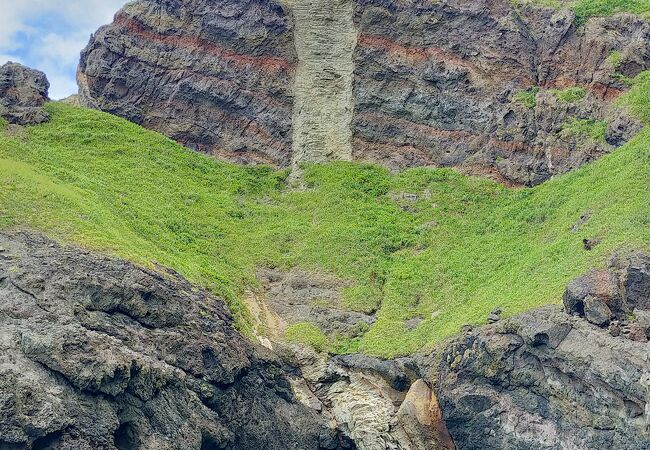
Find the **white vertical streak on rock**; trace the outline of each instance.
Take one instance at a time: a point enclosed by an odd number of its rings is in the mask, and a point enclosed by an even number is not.
[[[352,157],[352,136],[351,125],[353,110],[353,74],[354,70],[353,55],[358,36],[353,21],[354,5],[352,0],[295,0],[292,5],[295,25],[295,43],[299,62],[296,73],[294,90],[293,135],[293,165],[296,169],[301,162],[323,162],[336,159],[349,161]]]

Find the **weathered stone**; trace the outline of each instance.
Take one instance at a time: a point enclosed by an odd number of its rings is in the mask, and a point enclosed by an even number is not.
[[[564,294],[563,299],[565,310],[568,314],[576,314],[580,316],[585,316],[585,302],[587,298],[591,298],[591,305],[601,303],[618,311],[618,295],[615,277],[607,270],[594,270],[570,282],[567,287]]]
[[[498,324],[482,328],[471,335],[460,337],[450,343],[436,356],[439,363],[431,370],[431,377],[447,427],[458,450],[481,449],[546,449],[550,450],[606,448],[645,449],[650,445],[650,433],[647,428],[644,407],[650,398],[643,380],[650,369],[646,344],[611,336],[608,331],[594,327],[585,321],[567,315],[553,307],[545,307],[521,315]]]
[[[339,448],[340,440],[314,412],[296,401],[278,360],[266,351],[252,345],[234,329],[232,319],[222,300],[173,275],[145,270],[122,261],[100,257],[75,248],[60,247],[41,237],[0,234],[0,245],[17,258],[10,260],[0,259],[0,449],[122,450],[222,449],[300,449]]]
[[[509,184],[534,185],[600,157],[629,140],[643,126],[611,102],[629,87],[619,80],[621,74],[630,78],[650,67],[650,23],[628,14],[592,19],[577,29],[572,12],[525,5],[517,9],[510,0],[446,0],[431,2],[384,0],[248,0],[237,2],[229,0],[139,0],[128,4],[116,16],[113,24],[99,29],[83,52],[78,74],[81,103],[105,110],[161,132],[192,148],[244,163],[266,162],[280,166],[337,158],[375,161],[394,169],[426,165],[459,167],[467,172],[489,176]],[[604,142],[565,133],[565,124],[572,119],[604,120],[609,124]],[[559,100],[550,90],[582,86],[587,96],[572,103]],[[516,100],[518,92],[538,87],[534,109]],[[615,51],[621,54],[621,64],[615,68],[609,57]]]
[[[348,337],[354,337],[375,322],[375,316],[368,314],[348,310],[343,304],[342,291],[349,285],[344,281],[328,274],[311,273],[298,270],[284,271],[272,269],[259,269],[257,275],[264,289],[263,296],[258,300],[273,314],[278,316],[284,329],[289,325],[301,322],[309,322],[314,324],[329,335],[336,335]],[[266,327],[274,325],[267,323]],[[284,330],[279,330],[281,335]]]
[[[635,311],[650,311],[650,255],[639,253],[631,255],[614,257],[610,262],[608,269],[591,271],[569,283],[563,297],[565,311],[570,314],[586,316],[591,322],[603,327],[613,318],[624,320]]]
[[[586,319],[597,326],[604,327],[608,325],[612,317],[611,311],[603,299],[602,299],[588,295],[584,300],[584,311]]]
[[[414,382],[408,392],[397,413],[397,418],[405,433],[411,441],[413,449],[430,450],[455,450],[456,448],[442,417],[436,395],[422,379]]]
[[[631,311],[637,308],[641,310],[650,310],[650,255],[642,254],[636,254],[625,262],[618,262],[619,266],[618,269],[622,271],[619,284],[623,302],[627,310]]]
[[[50,117],[42,106],[49,100],[48,95],[49,83],[46,77],[42,72],[28,68],[16,63],[9,62],[0,67],[0,116],[12,124],[21,125],[30,125],[37,124],[47,121]]]

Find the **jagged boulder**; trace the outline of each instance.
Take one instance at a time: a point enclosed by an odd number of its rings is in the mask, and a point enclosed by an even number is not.
[[[628,141],[643,125],[615,106],[613,100],[629,87],[620,80],[650,68],[650,23],[629,13],[591,20],[578,26],[571,10],[540,7],[509,0],[448,0],[434,1],[362,0],[213,0],[139,0],[125,5],[112,24],[99,29],[83,52],[78,71],[81,104],[108,111],[158,131],[194,149],[244,163],[268,163],[280,166],[335,158],[376,161],[395,169],[426,165],[458,167],[467,172],[489,176],[509,184],[534,185],[600,157]],[[576,120],[588,120],[606,127],[603,138],[571,133],[566,127]],[[568,99],[554,91],[576,87],[581,94]]]
[[[49,100],[48,95],[49,83],[44,73],[24,66],[17,63],[8,62],[0,68],[0,116],[12,124],[23,125],[30,125],[42,123],[50,119],[43,106]]]
[[[613,257],[607,269],[599,270],[593,270],[586,274],[577,278],[569,283],[563,297],[564,306],[567,313],[585,317],[591,322],[599,326],[607,326],[611,320],[625,321],[633,314],[635,310],[646,311],[650,310],[650,255],[638,253],[625,257]]]
[[[41,237],[23,234],[0,234],[0,449],[127,450],[297,449],[339,449],[339,439],[314,412],[297,402],[278,362],[270,353],[249,343],[233,328],[233,320],[222,300],[174,275],[142,269],[124,261],[102,257],[71,247],[64,247]]]

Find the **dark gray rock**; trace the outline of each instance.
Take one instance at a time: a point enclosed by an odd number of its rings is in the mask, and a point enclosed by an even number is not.
[[[626,310],[630,311],[636,308],[643,310],[650,310],[650,255],[644,254],[637,254],[626,260],[618,260],[613,264],[619,273],[619,282],[620,294]]]
[[[82,54],[78,72],[79,98],[82,105],[98,108],[160,132],[193,149],[242,163],[267,163],[288,166],[291,156],[292,80],[296,58],[289,10],[278,0],[140,0],[126,5],[116,14],[113,24],[98,29]]]
[[[604,327],[608,326],[612,316],[611,311],[606,302],[599,298],[590,296],[587,296],[584,300],[584,308],[585,318],[590,322],[598,326]]]
[[[301,449],[338,448],[340,441],[317,414],[294,400],[294,395],[279,362],[265,350],[252,345],[233,328],[233,321],[222,300],[174,275],[145,270],[126,262],[102,257],[74,248],[62,247],[44,238],[21,234],[0,234],[0,343],[0,449],[114,450],[153,449]]]
[[[563,297],[565,311],[569,314],[573,314],[581,316],[585,316],[587,307],[586,300],[589,299],[590,314],[602,304],[612,311],[618,316],[622,311],[616,283],[616,276],[608,270],[594,270],[573,280],[568,284]]]
[[[9,62],[0,67],[0,116],[12,124],[21,125],[30,125],[42,123],[49,119],[48,113],[43,109],[43,105],[49,100],[48,95],[49,83],[44,73],[15,63]]]
[[[430,378],[435,387],[445,421],[458,450],[491,449],[537,450],[592,449],[615,449],[639,450],[650,448],[650,411],[646,406],[650,400],[649,383],[650,377],[647,344],[611,336],[609,332],[594,326],[579,318],[570,316],[551,306],[532,311],[476,331],[451,342],[436,356],[439,362],[432,368]]]

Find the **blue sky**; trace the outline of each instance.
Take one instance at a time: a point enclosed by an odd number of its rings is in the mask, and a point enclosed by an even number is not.
[[[45,72],[51,84],[50,98],[59,99],[77,92],[75,74],[80,52],[88,42],[90,36],[99,26],[111,22],[114,14],[127,0],[0,0],[0,66],[8,61],[16,61]]]

